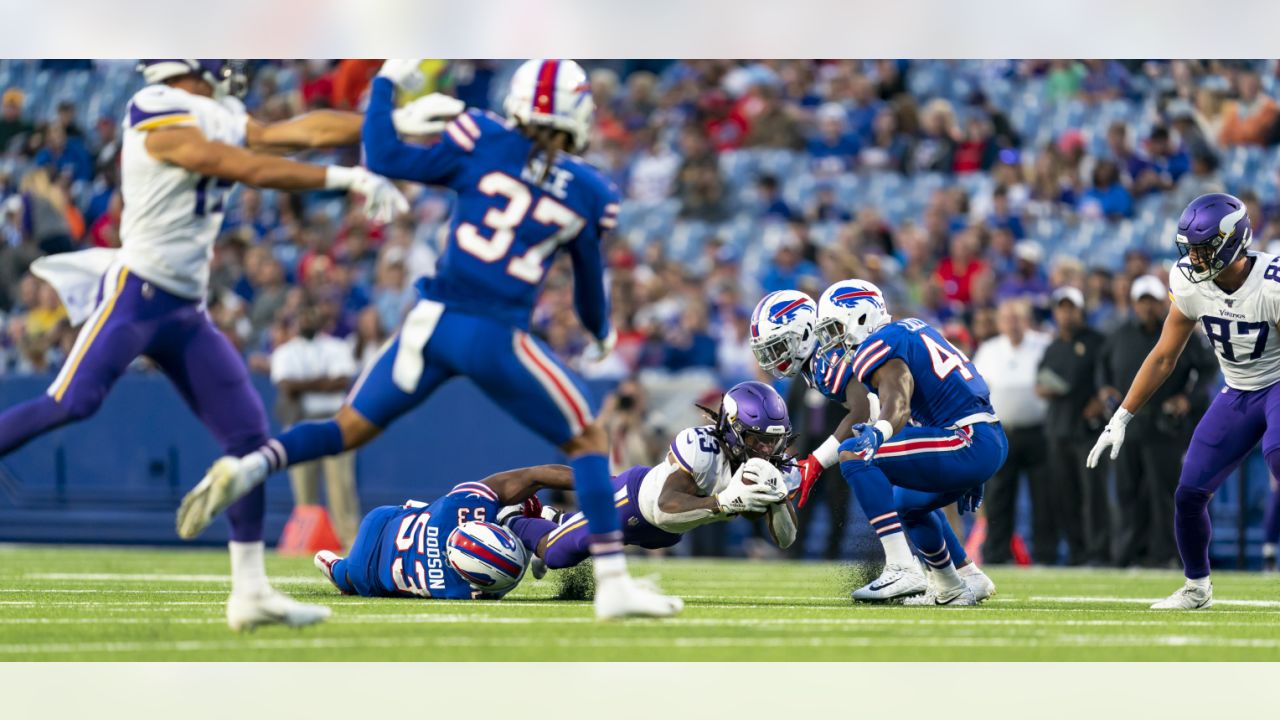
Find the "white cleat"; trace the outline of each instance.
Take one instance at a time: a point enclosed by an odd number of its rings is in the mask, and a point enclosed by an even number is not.
[[[967,584],[963,584],[947,590],[939,590],[935,592],[934,603],[935,606],[947,606],[951,607],[964,606],[975,606],[979,603],[975,598],[974,594]]]
[[[1165,610],[1188,610],[1207,609],[1212,607],[1212,585],[1203,588],[1189,581],[1167,598],[1152,605],[1150,609]]]
[[[629,574],[622,574],[602,580],[597,580],[594,603],[595,612],[597,620],[606,620],[630,617],[672,617],[683,609],[684,602],[678,597],[663,595],[651,581],[632,578]]]
[[[875,580],[852,593],[853,600],[870,601],[882,601],[911,596],[925,592],[928,588],[928,583],[924,574],[914,562],[911,566],[899,565],[887,565],[881,575]]]
[[[177,516],[177,532],[182,539],[191,539],[203,532],[216,516],[255,486],[244,474],[241,459],[225,455],[214,463],[199,483],[183,497]]]
[[[993,581],[975,566],[969,565],[975,569],[961,575],[962,579],[971,591],[976,602],[980,603],[995,595],[997,592],[996,586]]]
[[[226,613],[229,626],[235,631],[252,630],[261,625],[281,624],[291,627],[303,627],[323,621],[331,615],[329,607],[299,603],[267,585],[262,591],[255,593],[246,592],[232,593],[228,600]]]
[[[331,551],[325,550],[320,550],[314,557],[313,561],[315,565],[330,582],[344,594],[351,594],[341,588],[334,579],[333,574],[333,567],[335,563],[344,558]]]

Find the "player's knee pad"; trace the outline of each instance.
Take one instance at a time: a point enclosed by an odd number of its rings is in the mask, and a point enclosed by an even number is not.
[[[1207,507],[1212,497],[1212,493],[1201,488],[1180,485],[1175,492],[1175,508],[1177,513],[1181,515],[1198,515]]]

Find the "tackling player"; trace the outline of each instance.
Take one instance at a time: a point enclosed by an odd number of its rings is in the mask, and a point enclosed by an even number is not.
[[[854,376],[843,341],[843,325],[859,326],[887,321],[882,298],[874,284],[853,280],[834,283],[823,294],[817,306],[806,294],[796,291],[779,291],[763,297],[753,312],[751,346],[762,369],[780,378],[802,376],[807,384],[850,411],[828,439],[799,464],[802,476],[798,505],[802,507],[823,470],[837,462],[840,444],[852,436],[854,424],[880,420],[880,403],[876,394],[849,380]],[[874,512],[864,506],[886,554],[886,570],[882,576],[853,592],[854,600],[887,600],[905,597],[904,604],[934,604],[937,590],[913,560],[903,535],[903,528],[894,513]],[[978,602],[995,594],[995,584],[968,558],[963,545],[950,526],[940,508],[937,515],[952,563]]]
[[[1200,609],[1212,607],[1209,554],[1212,529],[1208,506],[1214,493],[1259,441],[1272,475],[1280,475],[1280,339],[1280,275],[1280,257],[1248,250],[1253,235],[1245,203],[1230,194],[1211,193],[1194,199],[1179,218],[1176,242],[1182,258],[1170,274],[1172,304],[1157,344],[1144,361],[1128,392],[1088,456],[1087,465],[1094,468],[1107,447],[1115,460],[1125,439],[1126,425],[1171,373],[1194,329],[1201,326],[1218,356],[1227,386],[1213,401],[1194,431],[1175,492],[1174,531],[1187,582],[1169,597],[1152,605],[1153,609]]]
[[[562,248],[574,262],[576,308],[585,328],[596,338],[596,355],[605,356],[615,342],[604,283],[601,238],[616,225],[618,194],[601,173],[573,154],[586,148],[595,108],[584,71],[570,60],[532,60],[517,69],[505,104],[507,119],[474,110],[455,115],[436,144],[424,148],[398,139],[390,116],[396,85],[413,86],[417,61],[388,61],[374,80],[363,135],[368,166],[391,177],[450,187],[457,192],[448,241],[435,277],[418,280],[419,299],[401,329],[357,383],[345,406],[330,420],[299,424],[242,460],[233,457],[221,458],[184,502],[179,517],[180,534],[192,538],[230,501],[262,482],[270,472],[363,445],[454,376],[469,376],[488,396],[536,433],[568,454],[578,497],[587,517],[597,583],[595,610],[599,618],[673,615],[681,603],[634,583],[627,572],[606,458],[607,437],[595,419],[586,385],[528,330],[530,316],[544,275]]]
[[[237,182],[283,190],[340,189],[365,195],[365,213],[384,223],[409,206],[390,181],[359,167],[321,167],[277,157],[277,153],[308,148],[349,145],[359,141],[360,114],[319,111],[284,122],[264,124],[251,119],[231,91],[242,78],[233,62],[218,60],[145,60],[139,66],[148,85],[132,97],[123,124],[121,188],[124,199],[120,252],[92,251],[56,257],[61,276],[74,267],[68,282],[97,285],[97,300],[59,374],[45,394],[0,413],[0,455],[7,454],[44,432],[94,414],[118,378],[139,355],[146,355],[163,371],[227,454],[236,456],[255,450],[268,438],[266,414],[238,352],[210,320],[204,308],[214,242],[222,221],[225,196]],[[232,586],[226,617],[234,630],[266,623],[305,625],[327,618],[328,608],[296,603],[269,586],[263,561],[264,492],[258,488],[230,507]],[[75,295],[70,286],[57,288],[64,299]]]

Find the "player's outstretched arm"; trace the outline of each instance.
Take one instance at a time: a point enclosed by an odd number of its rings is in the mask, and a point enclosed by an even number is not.
[[[543,488],[567,491],[574,490],[573,473],[570,467],[562,465],[541,465],[499,472],[484,479],[480,482],[495,491],[501,504],[508,505],[521,503]]]
[[[251,119],[246,124],[246,145],[253,150],[273,152],[293,152],[308,149],[354,145],[360,143],[363,115],[357,113],[325,110],[311,112],[288,120],[272,123],[264,123]]]
[[[467,150],[454,142],[444,139],[430,146],[406,143],[399,138],[394,117],[395,85],[387,77],[375,77],[371,85],[370,98],[361,133],[361,140],[367,166],[372,171],[388,177],[426,183],[444,183],[457,171]],[[433,96],[414,101],[416,105],[429,101]],[[452,109],[454,113],[461,112],[461,102]]]
[[[1102,432],[1086,459],[1086,466],[1092,468],[1096,467],[1104,451],[1110,447],[1110,459],[1116,459],[1124,442],[1126,426],[1136,412],[1142,408],[1173,371],[1195,327],[1195,322],[1182,313],[1176,305],[1172,305],[1156,345],[1144,360],[1124,399]]]

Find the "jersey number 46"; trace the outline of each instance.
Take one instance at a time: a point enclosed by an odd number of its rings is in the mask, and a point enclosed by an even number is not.
[[[485,215],[482,223],[490,230],[490,237],[485,237],[476,226],[470,223],[461,223],[456,230],[458,247],[488,264],[506,259],[516,238],[516,230],[529,215],[532,205],[532,219],[537,223],[558,228],[553,234],[507,262],[507,274],[530,284],[538,285],[543,275],[543,264],[558,246],[575,238],[585,225],[584,219],[564,205],[548,196],[542,196],[534,206],[529,188],[519,180],[504,173],[495,171],[483,176],[478,183],[478,190],[487,195],[507,198],[506,206],[490,208]]]

